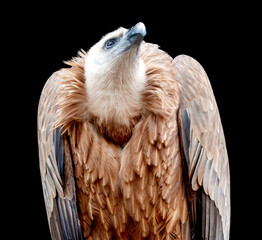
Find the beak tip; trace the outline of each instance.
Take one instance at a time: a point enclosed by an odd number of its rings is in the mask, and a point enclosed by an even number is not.
[[[136,43],[141,43],[141,42],[146,34],[146,29],[145,25],[141,22],[138,23],[127,31],[126,33],[127,39],[129,42]]]
[[[133,27],[134,29],[134,30],[141,34],[143,37],[147,34],[146,29],[146,28],[143,22],[139,22]]]

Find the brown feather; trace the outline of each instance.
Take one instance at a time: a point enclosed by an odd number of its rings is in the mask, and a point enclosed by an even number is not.
[[[202,205],[202,232],[199,233],[202,238],[215,237],[221,239],[229,239],[230,217],[230,180],[229,167],[227,153],[223,131],[218,109],[216,103],[210,82],[203,68],[197,61],[190,57],[184,55],[180,55],[174,59],[173,64],[174,73],[181,92],[179,116],[181,120],[182,137],[184,150],[186,154],[186,163],[188,167],[188,173],[190,185],[189,193],[192,189],[196,191],[203,188],[204,194],[201,198],[207,198],[210,204]],[[221,215],[215,217],[210,215],[210,212],[217,212]],[[209,225],[215,226],[214,221],[221,221],[216,228]],[[197,214],[196,209],[192,208],[192,215]],[[219,233],[221,224],[223,225],[222,235]],[[184,144],[188,141],[189,145],[189,150]],[[198,216],[193,216],[194,220]]]
[[[185,182],[183,157],[181,153],[181,145],[179,129],[177,121],[180,108],[189,108],[191,115],[198,116],[199,109],[204,113],[200,116],[191,119],[191,123],[194,128],[190,133],[190,147],[189,151],[190,159],[188,171],[193,190],[198,190],[203,184],[205,191],[215,202],[219,209],[223,209],[227,180],[220,179],[222,170],[227,170],[227,165],[220,163],[216,160],[216,146],[225,143],[217,139],[213,139],[209,131],[215,127],[216,131],[223,132],[218,122],[207,124],[210,119],[209,112],[217,117],[216,107],[213,97],[209,101],[210,87],[204,83],[183,84],[183,97],[181,97],[181,82],[176,75],[173,59],[155,45],[143,42],[140,47],[139,55],[146,67],[146,84],[141,94],[141,109],[136,109],[126,124],[113,121],[103,121],[92,112],[88,112],[88,98],[85,81],[84,66],[87,53],[83,51],[79,52],[78,56],[67,62],[70,68],[59,71],[59,89],[55,92],[57,104],[50,110],[58,115],[52,125],[44,124],[50,130],[60,127],[70,140],[70,145],[66,146],[68,152],[70,147],[72,152],[80,221],[83,233],[85,239],[183,239],[190,239],[189,209]],[[51,175],[44,184],[48,184],[48,201],[55,197],[57,188],[61,196],[63,191],[62,187],[54,187],[60,185],[61,179],[55,178],[56,182],[51,181]],[[203,98],[194,100],[196,92],[200,89]],[[190,78],[194,71],[189,69],[184,79]],[[215,218],[210,218],[211,227],[216,225]],[[66,179],[67,189],[73,188]],[[49,142],[52,136],[47,135],[45,141]],[[48,153],[44,152],[41,154],[47,157]],[[47,166],[52,165],[47,159]],[[45,172],[46,165],[41,166]],[[39,114],[43,114],[40,109]]]

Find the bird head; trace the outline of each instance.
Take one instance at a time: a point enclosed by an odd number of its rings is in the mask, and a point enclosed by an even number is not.
[[[146,29],[143,23],[139,22],[134,26],[132,28],[128,29],[121,27],[114,31],[107,34],[97,43],[89,50],[85,60],[85,74],[87,86],[92,85],[93,81],[97,84],[100,80],[107,85],[110,83],[115,84],[119,84],[119,81],[124,82],[131,71],[133,76],[138,71],[144,72],[145,71],[139,68],[144,68],[142,63],[139,57],[139,48],[143,39],[146,34]]]
[[[102,121],[106,122],[111,120],[121,122],[121,124],[127,124],[131,118],[137,116],[141,107],[141,93],[145,85],[146,79],[146,67],[139,55],[139,50],[144,37],[146,34],[146,29],[144,24],[140,22],[131,28],[127,29],[121,27],[114,31],[105,35],[100,41],[90,48],[85,59],[85,82],[88,99],[88,107],[90,114],[97,117]]]

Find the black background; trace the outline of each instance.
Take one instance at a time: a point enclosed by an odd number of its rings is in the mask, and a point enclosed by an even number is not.
[[[62,60],[67,60],[76,55],[79,49],[87,50],[105,34],[121,26],[129,28],[141,20],[146,25],[147,31],[145,41],[157,44],[172,57],[182,54],[190,55],[200,62],[209,76],[219,108],[226,139],[230,163],[232,208],[231,239],[253,239],[255,226],[250,219],[255,219],[251,214],[257,213],[259,202],[254,196],[254,185],[258,180],[257,175],[250,172],[255,158],[251,157],[252,149],[246,145],[254,140],[245,134],[256,126],[248,124],[245,117],[249,114],[253,118],[255,114],[251,111],[250,94],[248,87],[253,80],[247,72],[250,53],[258,30],[255,26],[256,21],[255,6],[235,5],[193,5],[188,2],[181,6],[176,3],[169,5],[162,3],[143,5],[123,2],[119,5],[112,2],[99,3],[98,5],[89,5],[75,1],[58,5],[34,4],[10,6],[6,9],[8,13],[3,20],[4,39],[2,59],[5,63],[4,70],[6,75],[2,82],[8,86],[3,85],[2,97],[3,121],[2,127],[5,134],[2,158],[3,165],[2,170],[3,184],[2,207],[6,214],[3,220],[10,238],[22,237],[26,239],[50,239],[42,192],[38,161],[38,154],[36,128],[37,107],[41,91],[48,77],[55,71],[65,66]],[[255,206],[256,212],[250,209]]]

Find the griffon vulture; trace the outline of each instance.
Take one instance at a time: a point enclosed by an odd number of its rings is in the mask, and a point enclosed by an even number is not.
[[[38,139],[41,176],[46,210],[52,239],[136,239],[220,239],[228,240],[230,228],[230,179],[228,158],[224,136],[218,109],[209,80],[204,70],[197,61],[187,55],[180,55],[173,59],[156,45],[142,41],[147,32],[144,23],[139,23],[128,30],[122,27],[106,35],[87,52],[81,50],[77,56],[66,63],[70,66],[53,73],[44,86],[38,108]]]

